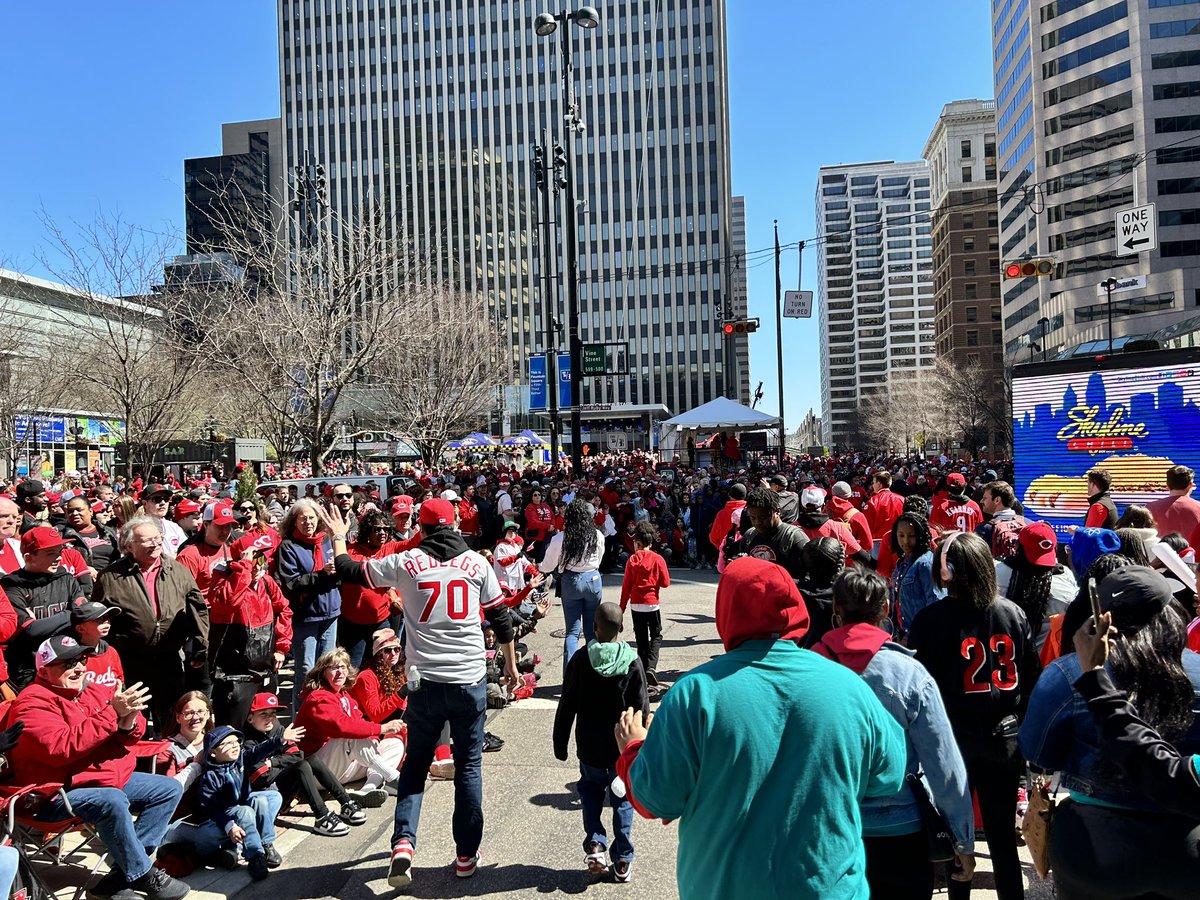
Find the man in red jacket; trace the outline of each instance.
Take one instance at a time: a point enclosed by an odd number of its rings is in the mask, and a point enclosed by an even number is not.
[[[865,511],[870,532],[874,536],[880,536],[891,531],[894,521],[903,511],[903,497],[891,491],[892,477],[889,471],[878,471],[872,476],[871,487],[871,495],[867,502]]]
[[[132,748],[145,734],[146,724],[141,712],[149,702],[148,691],[139,683],[121,691],[85,681],[87,647],[67,635],[58,635],[43,642],[36,652],[36,679],[15,699],[8,718],[26,724],[17,746],[8,754],[15,785],[62,783],[67,787],[66,796],[74,815],[95,826],[114,863],[111,871],[87,892],[93,898],[131,897],[135,891],[152,900],[181,900],[190,888],[154,866],[148,852],[159,846],[183,791],[181,783],[172,778],[136,772]],[[36,818],[52,822],[71,818],[66,805],[58,795],[42,804]]]
[[[983,523],[983,515],[979,506],[966,496],[966,478],[958,472],[948,474],[946,480],[949,496],[939,504],[935,505],[929,520],[930,526],[940,531],[953,531],[972,532]]]

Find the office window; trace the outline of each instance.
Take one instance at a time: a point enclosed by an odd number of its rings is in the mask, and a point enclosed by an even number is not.
[[[972,147],[970,139],[966,140],[962,140],[960,146],[961,159],[970,159],[972,156]]]

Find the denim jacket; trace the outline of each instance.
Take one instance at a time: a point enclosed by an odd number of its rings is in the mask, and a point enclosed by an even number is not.
[[[914,659],[914,652],[892,641],[883,642],[884,633],[868,625],[858,624],[840,628],[826,635],[814,650],[859,672],[889,714],[902,726],[906,736],[906,774],[920,774],[932,802],[944,815],[956,839],[956,849],[964,854],[974,852],[974,815],[965,767],[936,682],[923,666]],[[906,782],[899,793],[889,798],[868,798],[861,803],[864,836],[891,836],[911,833],[920,829],[920,814],[910,785]],[[872,647],[880,647],[863,669],[862,662]],[[873,644],[868,631],[878,635]]]
[[[932,565],[933,555],[930,550],[915,559],[904,557],[897,560],[891,579],[893,614],[899,613],[903,633],[907,632],[912,622],[920,611],[946,595],[934,586],[932,576]]]
[[[1073,793],[1099,802],[1137,810],[1153,811],[1157,807],[1145,798],[1144,793],[1130,784],[1113,762],[1103,762],[1100,736],[1085,700],[1074,688],[1074,683],[1082,673],[1077,656],[1072,653],[1054,660],[1044,670],[1032,694],[1019,737],[1022,752],[1030,763],[1046,771],[1061,772],[1061,786]],[[1197,695],[1192,707],[1197,711],[1197,718],[1189,732],[1176,746],[1184,755],[1200,752],[1200,655],[1184,650],[1183,665]]]

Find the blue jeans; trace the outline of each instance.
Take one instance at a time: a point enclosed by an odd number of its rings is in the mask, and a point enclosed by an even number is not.
[[[250,792],[247,805],[236,807],[235,821],[246,833],[243,845],[243,854],[246,859],[256,858],[264,852],[263,845],[275,843],[276,837],[274,822],[282,805],[282,795],[274,790]],[[197,855],[202,857],[214,853],[223,846],[233,846],[227,835],[216,823],[209,821],[199,824],[181,820],[171,824],[163,843],[187,843],[192,845]]]
[[[9,898],[12,892],[12,886],[18,870],[19,854],[13,846],[0,846],[0,897]]]
[[[585,851],[590,842],[595,841],[608,850],[609,844],[601,815],[606,801],[612,806],[614,835],[611,846],[611,857],[613,861],[630,860],[634,859],[634,851],[630,836],[633,822],[633,809],[628,797],[619,798],[612,794],[610,786],[618,774],[615,765],[605,768],[594,767],[580,762],[581,777],[576,787],[581,801],[585,833],[583,844]]]
[[[597,570],[582,573],[566,572],[561,576],[562,586],[562,604],[566,630],[563,665],[565,673],[567,663],[579,648],[581,630],[588,643],[595,641],[593,626],[594,616],[602,600],[602,578]]]
[[[301,690],[306,676],[320,656],[336,648],[337,618],[326,620],[293,624],[293,641],[292,646],[295,668],[295,675],[292,702],[293,719],[299,710]]]
[[[134,772],[123,788],[79,788],[66,791],[66,795],[76,816],[95,826],[105,847],[112,856],[116,867],[131,882],[148,873],[152,863],[150,856],[161,843],[182,794],[182,785],[173,778]],[[46,801],[35,817],[44,821],[61,821],[70,815],[59,796]]]
[[[416,834],[428,771],[444,727],[448,722],[453,742],[455,797],[452,830],[458,856],[472,857],[479,848],[483,834],[482,783],[481,763],[486,713],[486,679],[471,685],[438,683],[423,679],[418,690],[409,694],[405,718],[408,728],[408,745],[397,786],[397,801],[392,846],[404,838],[416,845]]]

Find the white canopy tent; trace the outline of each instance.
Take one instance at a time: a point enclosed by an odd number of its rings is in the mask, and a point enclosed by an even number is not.
[[[680,450],[681,434],[688,431],[708,430],[715,431],[748,430],[778,427],[780,418],[751,408],[724,397],[719,397],[711,401],[677,416],[662,423],[663,430],[660,438],[659,449],[669,454],[666,458],[672,458]]]
[[[725,397],[719,397],[711,401],[666,421],[662,424],[681,430],[706,429],[748,429],[763,428],[779,425],[779,418],[750,408]]]

